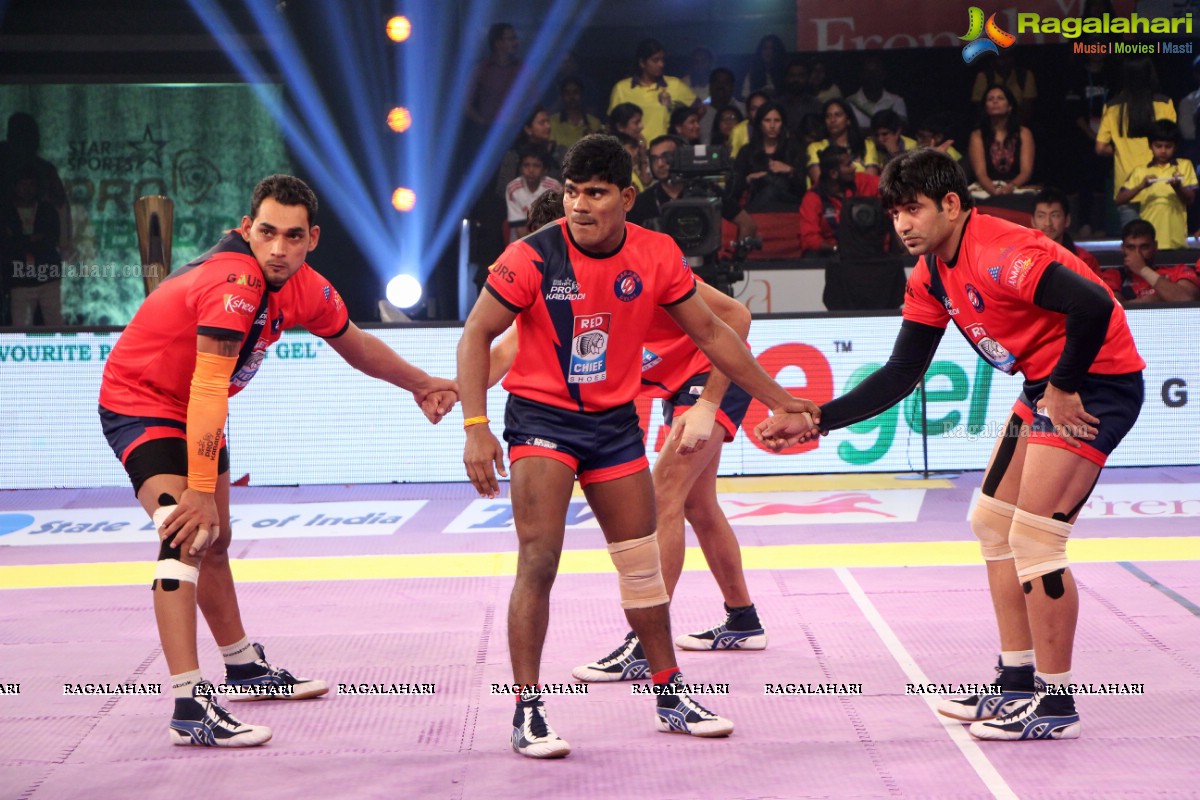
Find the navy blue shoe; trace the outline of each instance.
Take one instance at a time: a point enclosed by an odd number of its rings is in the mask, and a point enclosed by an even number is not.
[[[325,681],[297,678],[285,669],[273,667],[265,658],[264,648],[255,642],[253,646],[258,656],[257,660],[248,664],[226,665],[226,679],[222,691],[230,700],[239,701],[274,699],[304,699],[324,695],[330,690]]]
[[[1073,697],[1069,694],[1048,694],[1044,684],[1038,679],[1037,688],[1033,699],[1006,715],[993,720],[972,723],[968,731],[977,739],[1013,741],[1043,739],[1077,739],[1080,735],[1080,717],[1075,708]]]
[[[938,701],[937,709],[940,714],[959,721],[971,723],[988,720],[1005,715],[1033,699],[1035,688],[1035,671],[1033,665],[1006,667],[999,661],[996,668],[997,676],[993,682],[986,686],[992,691],[978,693],[959,698],[945,698]]]
[[[235,718],[216,701],[214,684],[205,680],[193,685],[193,698],[176,699],[174,715],[169,726],[170,739],[173,744],[215,747],[250,747],[263,744],[272,738],[271,728],[264,726],[246,725]]]
[[[577,680],[588,682],[607,682],[643,680],[650,677],[649,666],[638,638],[635,633],[629,632],[623,643],[607,656],[595,662],[575,668],[572,673]]]

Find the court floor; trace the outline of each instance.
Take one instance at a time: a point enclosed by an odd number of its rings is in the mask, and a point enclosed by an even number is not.
[[[678,653],[686,680],[728,689],[703,701],[737,725],[728,740],[703,740],[655,732],[652,698],[632,696],[630,684],[588,685],[586,693],[547,697],[548,719],[575,750],[565,761],[539,762],[515,756],[508,744],[512,706],[505,623],[515,557],[507,501],[478,501],[466,484],[234,488],[235,571],[246,627],[274,663],[335,686],[324,699],[230,705],[245,720],[274,727],[274,739],[260,749],[224,750],[172,747],[167,740],[168,698],[144,694],[94,694],[95,685],[154,687],[166,678],[149,604],[153,547],[127,489],[0,492],[0,798],[203,796],[297,797],[530,798],[641,796],[668,798],[933,797],[1200,797],[1200,468],[1107,470],[1072,537],[1071,554],[1082,600],[1073,675],[1096,692],[1079,698],[1083,738],[1064,742],[976,742],[961,725],[938,718],[922,685],[989,681],[995,659],[995,634],[982,566],[965,520],[979,473],[929,481],[882,475],[722,480],[722,500],[743,544],[749,584],[771,642],[764,652]],[[572,667],[608,653],[625,634],[614,574],[582,497],[573,511],[544,655],[543,682],[570,685]],[[676,634],[709,627],[724,616],[716,587],[693,547],[671,611]],[[221,677],[220,657],[211,639],[201,638],[201,663],[210,680]]]

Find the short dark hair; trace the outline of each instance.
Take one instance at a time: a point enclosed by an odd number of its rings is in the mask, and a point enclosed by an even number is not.
[[[831,145],[820,151],[819,156],[819,167],[821,176],[824,177],[827,172],[834,170],[840,170],[842,157],[847,156],[851,154],[849,149],[839,145]]]
[[[900,131],[904,128],[904,122],[902,117],[893,109],[884,109],[875,113],[870,119],[869,127],[870,131],[874,132],[879,130]]]
[[[1046,186],[1034,196],[1034,206],[1042,204],[1056,204],[1060,205],[1066,214],[1070,213],[1069,199],[1065,192],[1055,187],[1050,186]]]
[[[488,30],[487,39],[489,49],[493,48],[498,41],[500,41],[509,30],[516,31],[511,23],[505,22],[498,22],[491,25]]]
[[[669,142],[673,143],[680,147],[688,145],[681,137],[671,134],[663,134],[652,139],[647,146],[647,151],[661,144]]]
[[[641,107],[633,103],[624,102],[616,105],[609,112],[609,117],[610,127],[613,132],[617,131],[619,126],[627,125],[635,117],[645,115]]]
[[[262,179],[255,188],[252,194],[250,217],[253,219],[257,217],[261,204],[265,199],[271,198],[283,205],[301,205],[305,207],[310,227],[316,224],[318,205],[317,197],[311,188],[302,180],[293,176],[281,174],[275,174]]]
[[[1150,127],[1148,138],[1148,142],[1163,141],[1168,141],[1178,145],[1181,138],[1180,128],[1176,122],[1165,118],[1156,119]]]
[[[544,147],[540,147],[536,145],[527,145],[518,149],[518,165],[522,164],[526,158],[535,158],[541,163],[544,168],[548,166],[547,161],[547,153]]]
[[[724,67],[716,67],[710,72],[709,79],[710,84],[712,83],[713,79],[719,75],[724,75],[728,77],[730,81],[736,83],[736,77],[731,69]]]
[[[669,120],[669,129],[673,129],[676,126],[685,122],[689,116],[694,116],[699,118],[700,112],[696,111],[693,107],[689,106],[679,105],[671,112]]]
[[[563,205],[563,192],[555,190],[550,190],[537,197],[530,205],[527,226],[531,232],[539,229],[549,223],[564,216],[565,212]]]
[[[616,185],[620,190],[631,186],[633,169],[632,159],[619,140],[614,136],[603,134],[590,134],[577,141],[565,154],[562,171],[563,179],[578,183],[596,180]]]
[[[1150,222],[1139,218],[1130,221],[1123,226],[1121,233],[1122,242],[1132,238],[1136,238],[1147,237],[1153,240],[1156,239],[1156,231],[1154,227]]]
[[[945,196],[952,192],[958,195],[962,208],[967,209],[974,207],[974,201],[969,191],[966,177],[962,169],[954,159],[942,152],[929,148],[923,148],[904,152],[888,162],[883,171],[880,181],[880,197],[884,208],[889,210],[905,203],[915,201],[920,194],[927,197],[940,207]]]

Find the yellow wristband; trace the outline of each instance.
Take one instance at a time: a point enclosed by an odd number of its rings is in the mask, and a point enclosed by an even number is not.
[[[485,416],[477,416],[465,419],[463,425],[464,429],[479,424],[487,424],[490,420]]]

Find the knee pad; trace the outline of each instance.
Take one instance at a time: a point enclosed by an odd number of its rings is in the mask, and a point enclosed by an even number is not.
[[[662,575],[659,549],[655,532],[643,538],[607,544],[610,556],[618,572],[622,607],[626,609],[646,608],[670,602]]]
[[[1014,555],[1018,578],[1023,582],[1030,582],[1036,578],[1058,573],[1058,596],[1061,596],[1061,571],[1068,567],[1067,542],[1072,526],[1067,522],[1039,516],[1017,509],[1014,513],[1009,539]],[[1048,595],[1054,597],[1052,581],[1043,580]]]
[[[972,510],[970,517],[970,528],[980,541],[982,554],[985,561],[999,561],[1014,557],[1013,549],[1010,545],[1010,532],[1016,507],[1012,504],[1006,503],[982,493]]]
[[[182,562],[181,557],[181,547],[170,546],[168,538],[161,542],[155,573],[155,578],[152,582],[152,592],[159,584],[165,592],[178,590],[180,581],[197,584],[199,568]],[[160,503],[166,503],[158,507],[152,516],[156,532],[176,507],[176,501],[170,496],[165,494],[159,497]]]

